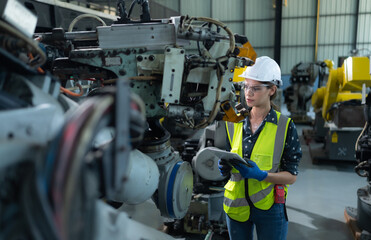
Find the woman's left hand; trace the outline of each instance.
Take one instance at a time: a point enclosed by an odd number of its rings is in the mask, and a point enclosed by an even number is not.
[[[250,160],[248,160],[248,164],[252,166],[249,167],[243,164],[237,164],[235,167],[240,173],[244,178],[252,178],[257,180],[260,181],[264,180],[267,176],[269,174],[265,171],[260,170],[256,163]]]

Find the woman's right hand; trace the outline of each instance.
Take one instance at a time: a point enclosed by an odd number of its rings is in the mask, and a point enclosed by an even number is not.
[[[222,176],[227,176],[232,169],[232,167],[231,166],[227,164],[226,160],[222,159],[219,159],[218,162],[218,167],[220,172]]]

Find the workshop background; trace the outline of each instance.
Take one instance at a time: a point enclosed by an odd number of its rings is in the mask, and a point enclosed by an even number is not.
[[[234,33],[246,36],[258,57],[266,55],[276,60],[281,68],[283,83],[277,102],[281,107],[282,113],[293,118],[301,140],[303,156],[299,166],[299,174],[296,182],[289,189],[287,205],[289,220],[288,239],[334,239],[338,240],[371,239],[370,227],[371,223],[371,187],[370,146],[368,133],[371,129],[364,127],[371,102],[364,99],[371,84],[370,72],[371,40],[371,1],[366,0],[180,0],[148,0],[151,19],[165,19],[176,16],[205,17],[218,20],[223,23]],[[224,179],[206,179],[201,172],[196,173],[198,192],[194,193],[188,212],[184,218],[174,221],[171,217],[174,213],[168,212],[166,217],[161,216],[165,207],[160,205],[161,215],[151,200],[138,204],[123,204],[107,201],[112,206],[128,215],[128,219],[137,221],[166,234],[166,239],[228,239],[225,226],[225,220],[221,214],[222,196],[220,192]],[[76,1],[42,0],[17,0],[38,17],[35,33],[50,32],[55,28],[63,28],[66,32],[74,19],[81,14],[87,13],[98,16],[109,25],[117,21],[117,0],[81,0]],[[121,228],[115,222],[120,217],[102,205],[102,221],[99,234],[89,239],[137,239],[141,227],[125,220],[127,232],[124,237],[114,234],[113,227]],[[181,133],[179,139],[172,140],[171,144],[181,150],[180,156],[191,163],[195,154],[202,134],[211,134],[214,138],[217,133],[216,127],[189,134],[186,140]],[[11,236],[17,239],[16,225],[23,226],[24,221],[14,222],[15,228],[5,228],[4,223],[12,221],[11,213],[5,216],[4,206],[13,207],[5,196],[8,190],[4,187],[4,192],[0,197],[5,199],[0,207],[0,236]],[[71,29],[72,32],[93,31],[102,23],[91,19],[83,19]],[[132,7],[132,16],[136,21],[142,13],[139,5]],[[193,43],[186,48],[187,53],[199,53],[199,48]],[[181,199],[184,195],[177,198],[181,203],[179,209],[175,208],[175,214],[181,215],[185,203]],[[12,177],[0,177],[0,187],[7,186],[6,181]],[[130,9],[136,1],[125,1],[126,9]],[[33,239],[42,239],[37,231],[26,230],[37,236]],[[219,193],[203,191],[205,186],[210,189],[215,188]],[[163,235],[152,233],[153,239],[162,239]],[[175,137],[182,130],[172,129]],[[336,99],[337,95],[342,96],[342,100]],[[8,230],[1,235],[2,228]],[[331,93],[336,94],[335,98],[331,98]],[[126,230],[116,230],[120,234]],[[137,154],[138,158],[148,159]],[[62,67],[59,74],[64,75]],[[359,148],[355,149],[356,143],[359,143]],[[80,202],[77,207],[85,205]],[[158,225],[162,220],[166,223]],[[184,130],[184,135],[190,132]],[[160,171],[169,168],[165,166]],[[338,69],[339,75],[334,74]],[[336,84],[331,86],[326,83]]]

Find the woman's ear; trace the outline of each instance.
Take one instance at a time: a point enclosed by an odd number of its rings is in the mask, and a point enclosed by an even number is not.
[[[275,85],[274,85],[269,89],[271,90],[269,94],[271,98],[274,94],[275,94],[277,90],[277,86]]]

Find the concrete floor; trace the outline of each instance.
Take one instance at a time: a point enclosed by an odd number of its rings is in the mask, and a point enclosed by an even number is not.
[[[299,174],[296,182],[289,189],[287,204],[289,223],[288,240],[306,239],[327,240],[327,239],[346,240],[354,239],[349,228],[345,223],[344,214],[345,207],[357,207],[357,197],[356,192],[358,188],[366,185],[366,179],[358,176],[353,169],[356,165],[356,162],[325,161],[313,165],[308,146],[303,139],[302,132],[303,129],[311,128],[311,126],[302,125],[297,125],[299,134],[301,138],[303,157],[299,166]],[[311,148],[324,144],[312,142],[311,143]]]

